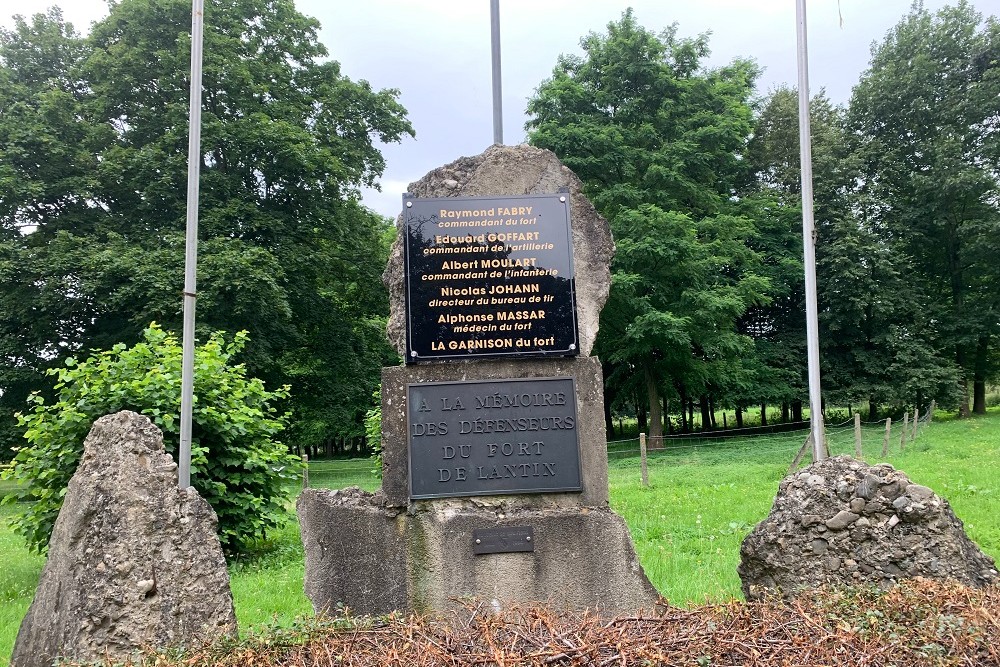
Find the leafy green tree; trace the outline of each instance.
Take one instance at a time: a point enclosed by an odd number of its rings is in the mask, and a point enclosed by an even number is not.
[[[942,337],[933,314],[924,310],[925,299],[908,279],[914,273],[907,257],[897,251],[861,220],[850,218],[829,223],[821,235],[818,268],[822,312],[821,325],[824,383],[829,398],[839,404],[853,404],[868,401],[869,419],[876,420],[881,405],[901,406],[924,405],[934,398],[942,407],[955,408],[955,390],[960,374],[953,360],[940,354]]]
[[[918,3],[873,51],[871,63],[852,95],[849,118],[852,135],[858,139],[863,165],[862,192],[870,203],[866,212],[874,228],[892,249],[910,259],[912,271],[906,278],[926,299],[921,305],[962,375],[959,382],[960,414],[969,414],[968,381],[974,380],[974,410],[985,411],[985,385],[995,371],[988,363],[1000,329],[1000,262],[1000,200],[996,165],[1000,163],[1000,127],[996,116],[1000,92],[1000,23],[993,17],[985,21],[965,0],[932,14]]]
[[[700,398],[742,376],[740,359],[752,342],[734,330],[734,321],[752,304],[765,300],[766,281],[755,275],[758,259],[746,242],[754,232],[752,224],[735,214],[731,201],[742,174],[741,157],[752,125],[749,100],[757,70],[752,63],[740,60],[718,70],[706,70],[702,64],[709,52],[707,37],[679,39],[675,25],[657,35],[640,26],[630,9],[603,34],[591,33],[581,41],[585,56],[560,56],[551,78],[542,83],[528,105],[530,143],[553,150],[584,182],[587,194],[611,224],[619,248],[614,261],[611,296],[604,311],[596,351],[613,366],[609,378],[620,384],[620,394],[644,393],[649,401],[650,435],[657,436],[662,430],[661,394]]]
[[[296,417],[291,435],[299,445],[316,444],[335,435],[359,434],[380,365],[395,358],[380,330],[389,307],[378,277],[384,261],[386,220],[359,205],[359,187],[375,184],[385,165],[375,142],[391,142],[413,133],[394,90],[373,90],[367,82],[349,80],[317,40],[318,23],[296,11],[291,0],[209,0],[206,5],[198,314],[199,334],[204,338],[213,330],[248,330],[251,335],[243,356],[250,372],[274,385],[293,384],[288,401]],[[76,34],[55,9],[0,34],[0,104],[11,112],[0,114],[0,346],[0,410],[15,411],[30,391],[44,388],[43,371],[80,350],[138,340],[147,321],[179,329],[185,217],[190,4],[184,0],[131,0],[117,3],[86,39]]]
[[[182,351],[177,339],[154,324],[144,330],[144,340],[130,348],[120,343],[80,361],[70,356],[61,367],[48,370],[55,379],[56,400],[48,402],[38,394],[31,395],[29,412],[17,417],[28,444],[16,454],[13,467],[3,474],[20,484],[3,501],[22,505],[12,524],[34,550],[45,550],[67,486],[82,453],[83,442],[93,422],[101,416],[127,409],[146,415],[163,431],[165,449],[175,456],[178,449]],[[246,332],[239,332],[228,344],[218,332],[195,350],[195,379],[197,388],[193,412],[191,477],[193,485],[218,514],[220,539],[227,550],[236,550],[263,536],[282,521],[288,493],[286,485],[296,477],[297,461],[276,437],[284,428],[288,416],[277,412],[273,404],[287,397],[288,387],[268,391],[259,379],[247,378],[246,367],[232,361],[248,341]]]
[[[0,29],[0,248],[0,458],[6,459],[20,438],[13,415],[20,408],[31,391],[42,386],[45,369],[53,366],[62,352],[60,338],[86,323],[74,308],[67,308],[61,292],[72,289],[72,279],[66,275],[68,260],[43,257],[30,245],[28,232],[55,215],[79,221],[89,215],[87,201],[96,183],[97,162],[89,146],[93,138],[92,126],[81,121],[80,84],[67,73],[85,57],[81,39],[55,8],[44,15],[36,15],[30,23],[19,19],[14,30]],[[49,280],[39,279],[43,269]],[[66,247],[63,238],[54,242]]]
[[[741,330],[752,336],[756,343],[755,371],[752,383],[739,402],[781,403],[783,415],[801,421],[803,400],[807,397],[806,333],[801,198],[802,194],[798,116],[798,91],[792,88],[779,86],[762,101],[747,152],[748,181],[740,202],[741,211],[756,222],[758,235],[751,243],[763,258],[762,272],[771,280],[772,298],[769,303],[750,309],[740,323]],[[845,196],[845,187],[850,181],[851,159],[844,147],[843,114],[821,91],[810,99],[812,137],[814,212],[821,238],[830,227],[851,218],[849,202]],[[821,330],[821,351],[825,350],[828,336]],[[824,312],[836,305],[822,302],[820,310]],[[830,389],[832,385],[824,373],[824,387]]]
[[[911,404],[934,399],[947,406],[956,376],[952,366],[935,351],[940,339],[932,318],[918,306],[924,301],[919,289],[905,279],[912,271],[908,259],[871,222],[872,199],[856,184],[863,182],[856,143],[845,129],[845,111],[833,106],[822,92],[811,99],[814,202],[818,233],[817,246],[821,357],[825,398],[839,404],[869,403],[871,420],[883,404]],[[754,176],[741,204],[757,223],[758,237],[753,242],[764,259],[764,273],[771,279],[774,298],[769,304],[751,309],[741,323],[756,340],[758,368],[750,394],[768,402],[792,400],[793,412],[800,419],[806,381],[801,222],[801,200],[797,91],[780,87],[764,101],[748,149],[748,164]]]

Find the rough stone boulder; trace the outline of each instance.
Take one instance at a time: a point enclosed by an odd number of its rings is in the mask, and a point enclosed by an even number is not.
[[[83,455],[69,486],[49,544],[48,558],[31,606],[21,626],[11,660],[12,667],[49,667],[58,656],[83,662],[123,659],[141,647],[190,646],[225,635],[235,635],[237,627],[225,559],[216,532],[217,518],[211,506],[192,489],[177,489],[175,463],[164,450],[161,433],[145,416],[125,411],[96,420],[86,440]]]
[[[966,536],[963,525],[946,501],[927,487],[912,483],[904,473],[887,464],[871,466],[847,456],[837,456],[812,465],[782,480],[771,512],[742,543],[739,573],[746,599],[757,599],[768,593],[789,596],[800,590],[825,585],[887,584],[897,579],[919,577],[955,580],[968,586],[982,587],[1000,579],[994,561]]]
[[[433,170],[407,188],[411,195],[422,198],[521,195],[554,193],[566,188],[570,194],[577,317],[581,356],[589,355],[598,331],[599,315],[608,295],[610,286],[610,264],[615,248],[608,223],[582,193],[582,181],[550,151],[526,145],[511,146],[493,145],[480,155],[462,158]],[[400,234],[393,246],[383,280],[390,292],[390,316],[387,329],[388,338],[402,357],[406,358],[405,331],[404,267],[402,242]]]

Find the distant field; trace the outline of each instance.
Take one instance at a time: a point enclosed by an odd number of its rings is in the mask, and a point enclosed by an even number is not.
[[[641,561],[654,585],[674,604],[684,606],[739,597],[739,580],[736,574],[739,545],[752,526],[766,516],[779,483],[806,434],[798,432],[788,434],[714,439],[690,438],[667,441],[663,450],[651,450],[649,458],[650,488],[641,487],[637,440],[612,443],[609,464],[611,504],[627,521]],[[916,441],[899,452],[899,427],[894,428],[888,461],[918,482],[929,486],[948,499],[972,538],[995,558],[1000,557],[1000,513],[995,512],[1000,492],[1000,409],[991,409],[989,416],[960,421],[946,418],[921,431]],[[235,560],[230,567],[238,617],[244,631],[265,623],[291,624],[296,616],[312,611],[302,592],[303,561],[297,523],[290,505],[288,523],[252,556]],[[5,563],[0,578],[0,667],[5,667],[20,620],[26,610],[44,560],[28,553],[6,524],[12,510],[0,509],[0,562]],[[313,487],[338,488],[356,485],[371,491],[379,486],[370,460],[345,460],[311,462],[308,480]],[[865,458],[871,462],[882,461],[883,425],[865,425],[863,438]],[[832,426],[828,436],[832,454],[854,452],[853,428]]]

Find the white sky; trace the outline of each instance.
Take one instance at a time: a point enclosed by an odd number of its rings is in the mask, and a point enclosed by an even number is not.
[[[489,0],[295,0],[300,11],[321,21],[320,39],[351,79],[366,79],[376,88],[398,88],[418,138],[383,148],[388,165],[382,180],[382,192],[365,192],[365,203],[382,214],[396,217],[405,187],[432,169],[462,156],[481,153],[493,140],[492,119]],[[681,37],[711,31],[711,65],[721,65],[737,57],[751,57],[765,68],[759,86],[761,94],[783,83],[796,84],[795,0],[500,0],[505,144],[520,143],[524,138],[524,105],[540,82],[550,75],[559,53],[579,53],[579,39],[590,31],[601,31],[631,5],[640,24],[656,32],[677,21]],[[910,0],[809,0],[808,25],[811,90],[825,89],[835,103],[846,103],[861,72],[867,67],[871,42],[879,40],[910,8]],[[12,13],[30,15],[56,3],[80,32],[86,32],[92,22],[108,14],[105,0],[0,0],[0,25],[9,26]],[[982,14],[1000,14],[1000,0],[973,0]],[[931,11],[948,4],[942,0],[924,0]]]

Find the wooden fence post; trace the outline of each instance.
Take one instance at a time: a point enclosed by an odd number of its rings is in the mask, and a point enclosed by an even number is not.
[[[854,416],[855,453],[855,458],[859,460],[863,459],[862,441],[861,418],[861,414],[855,411]]]
[[[648,487],[647,452],[646,433],[640,433],[639,437],[641,464],[641,479],[643,487]]]
[[[913,417],[913,421],[910,439],[910,442],[913,443],[917,436],[918,431],[919,411],[919,407],[915,407]]]
[[[904,410],[904,418],[903,425],[901,430],[900,443],[900,452],[905,448],[907,436],[908,425],[908,421],[909,413]]]
[[[888,455],[889,447],[889,443],[891,435],[891,417],[886,419],[885,428],[885,432],[881,457],[885,459]]]
[[[936,404],[936,401],[932,399],[927,416],[928,424],[929,426],[933,418],[933,416]]]
[[[302,485],[303,489],[309,488],[309,470],[308,466],[309,458],[308,454],[303,454],[301,458],[303,466],[302,481]]]
[[[811,451],[813,444],[813,435],[811,431],[810,432],[804,443],[795,456],[786,474],[786,476],[790,474],[796,470],[801,462],[802,459],[807,451]]]

